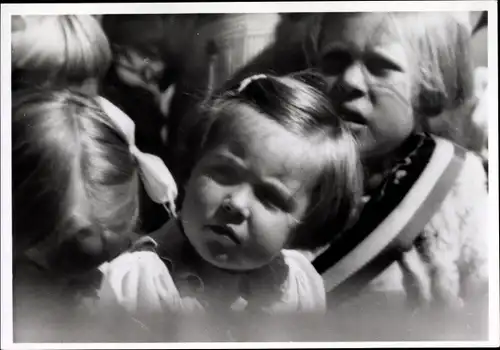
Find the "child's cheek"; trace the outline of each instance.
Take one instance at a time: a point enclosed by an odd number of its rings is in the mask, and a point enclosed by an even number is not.
[[[374,132],[385,138],[405,139],[414,128],[415,119],[414,121],[411,97],[411,88],[409,82],[402,79],[399,81],[394,81],[390,83],[380,84],[376,84],[372,87],[372,91],[375,98],[375,106],[374,111],[370,117],[370,123]]]
[[[197,203],[197,207],[203,211],[205,215],[210,216],[214,215],[221,203],[223,198],[224,188],[216,182],[207,176],[200,176],[193,180],[192,186],[193,188],[192,194],[193,198],[192,199]]]
[[[377,98],[380,90],[385,91],[391,91],[397,94],[400,99],[406,103],[412,100],[411,99],[414,82],[413,81],[412,73],[408,71],[399,72],[395,71],[392,71],[385,74],[387,75],[380,77],[371,77],[369,83],[372,94],[375,99],[375,103],[377,103]]]
[[[284,248],[289,240],[292,230],[296,225],[296,221],[290,218],[290,214],[281,213],[277,214],[264,211],[261,214],[258,209],[252,212],[252,219],[250,224],[250,228],[254,235],[253,239],[255,243],[256,248],[263,257],[274,257]]]

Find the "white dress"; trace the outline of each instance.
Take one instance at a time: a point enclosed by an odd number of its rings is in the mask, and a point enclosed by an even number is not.
[[[202,280],[181,261],[161,256],[156,251],[158,244],[154,238],[147,236],[137,241],[132,249],[124,253],[112,261],[101,266],[104,277],[99,295],[102,305],[119,304],[137,319],[144,319],[166,315],[185,315],[197,310],[202,312],[219,307],[207,302]],[[230,306],[232,310],[258,310],[270,314],[288,312],[323,313],[326,309],[326,299],[323,281],[310,262],[301,252],[283,249],[280,261],[286,268],[286,276],[278,284],[272,275],[264,274],[250,280],[250,293],[236,293],[236,297]],[[168,231],[172,224],[170,222],[158,231]],[[279,266],[275,266],[268,270],[272,271]]]

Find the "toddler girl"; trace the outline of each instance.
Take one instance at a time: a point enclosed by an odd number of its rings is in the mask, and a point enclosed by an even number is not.
[[[288,311],[304,312],[325,311],[325,296],[322,281],[303,254],[296,249],[313,249],[323,245],[347,226],[356,202],[359,185],[358,163],[354,140],[331,109],[328,100],[319,90],[309,85],[321,81],[316,79],[256,75],[202,105],[197,123],[186,140],[186,182],[179,218],[136,243],[132,250],[109,263],[105,268],[110,294],[132,313],[146,318],[161,314],[182,314],[193,309],[215,311],[219,314],[231,309],[273,313]]]
[[[98,268],[105,260],[110,260],[129,247],[133,239],[138,213],[137,186],[139,172],[156,201],[163,202],[175,196],[175,186],[168,186],[158,179],[168,179],[168,171],[158,158],[142,153],[134,146],[134,124],[107,101],[67,90],[34,90],[14,95],[12,119],[13,243],[14,323],[15,341],[35,341],[46,340],[59,341],[79,339],[85,341],[111,336],[87,318],[93,309],[85,307],[97,294],[102,279]]]

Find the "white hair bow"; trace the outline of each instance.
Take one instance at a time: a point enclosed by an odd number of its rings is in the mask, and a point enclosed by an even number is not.
[[[176,216],[175,200],[178,194],[177,186],[170,172],[162,160],[157,156],[140,151],[135,144],[135,124],[126,114],[108,100],[99,96],[98,101],[103,109],[124,135],[128,141],[131,154],[136,158],[139,166],[139,172],[145,188],[150,198],[155,202],[163,205],[169,214],[174,217]]]

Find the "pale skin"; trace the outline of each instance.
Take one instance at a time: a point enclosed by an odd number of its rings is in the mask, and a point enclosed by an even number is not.
[[[385,27],[382,16],[377,14],[356,15],[340,17],[330,21],[326,21],[319,44],[319,65],[329,84],[332,98],[337,109],[341,111],[349,127],[356,136],[362,157],[365,161],[382,158],[388,155],[408,137],[415,127],[415,119],[411,105],[413,77],[410,58],[405,48]]]

